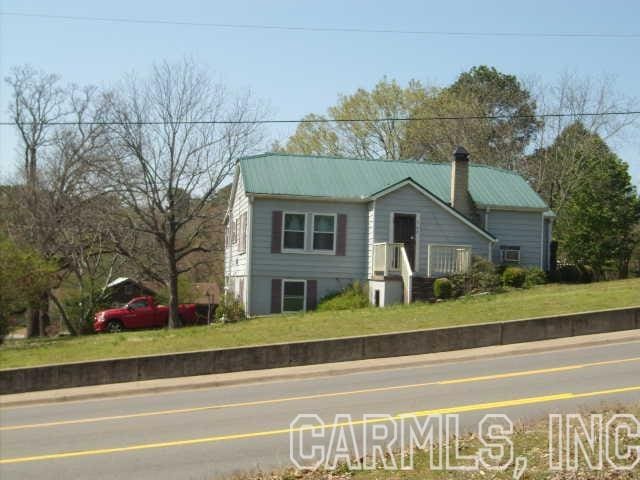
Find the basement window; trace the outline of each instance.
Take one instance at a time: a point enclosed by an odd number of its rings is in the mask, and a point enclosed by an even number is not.
[[[293,312],[304,311],[306,308],[306,280],[283,280],[282,297],[282,312]]]

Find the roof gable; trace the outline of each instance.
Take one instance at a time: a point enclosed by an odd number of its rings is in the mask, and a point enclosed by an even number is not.
[[[389,186],[409,178],[445,203],[450,203],[450,186],[451,164],[410,161],[371,160],[334,157],[323,157],[270,153],[240,159],[239,164],[247,193],[361,200],[366,199]],[[521,176],[516,173],[484,165],[470,164],[469,192],[476,205],[480,207],[537,209],[542,210],[547,208],[544,202]]]
[[[446,211],[468,227],[475,231],[489,240],[494,242],[497,241],[496,237],[484,229],[476,225],[469,219],[461,213],[437,197],[417,183],[410,177],[407,178],[376,193],[370,197],[373,200],[383,197],[406,186],[410,186],[432,201],[438,206]]]

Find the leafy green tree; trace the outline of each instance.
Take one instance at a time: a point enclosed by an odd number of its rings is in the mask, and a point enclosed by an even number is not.
[[[418,107],[413,116],[418,118],[445,117],[450,120],[410,122],[407,141],[414,157],[425,157],[440,161],[448,161],[455,146],[462,144],[472,153],[474,162],[489,164],[511,169],[518,169],[520,159],[540,125],[536,116],[536,101],[515,75],[504,74],[493,67],[477,66],[461,74],[452,85],[439,91]],[[460,117],[472,117],[465,119],[457,119]]]
[[[0,239],[0,283],[0,343],[7,332],[8,319],[11,314],[25,309],[39,302],[42,292],[51,288],[55,266],[44,260],[33,251],[21,248],[7,239]]]
[[[389,80],[385,77],[370,91],[361,88],[351,95],[340,95],[337,104],[329,108],[327,116],[310,114],[305,117],[306,122],[301,122],[296,131],[287,141],[285,151],[292,153],[324,155],[338,155],[362,158],[376,158],[397,159],[409,157],[410,153],[406,149],[407,145],[405,141],[407,134],[408,122],[400,121],[393,119],[411,116],[430,94],[419,81],[411,80],[406,87],[402,87],[394,80]],[[384,118],[390,119],[380,122],[355,122],[350,119],[375,119]],[[309,120],[339,120],[331,123],[317,123]]]
[[[619,277],[627,277],[632,253],[639,240],[636,229],[640,219],[640,200],[628,172],[628,165],[615,155],[601,139],[589,138],[595,145],[585,152],[582,161],[585,172],[572,190],[562,215],[558,220],[556,233],[560,241],[561,251],[572,262],[590,265],[598,276],[602,276],[606,268],[610,267],[616,270]]]
[[[337,104],[329,108],[326,116],[308,115],[287,142],[284,150],[293,153],[395,159],[410,158],[449,161],[455,146],[462,144],[472,153],[474,161],[515,169],[539,124],[535,116],[536,104],[530,93],[515,76],[502,73],[494,68],[479,66],[461,74],[451,86],[444,88],[429,88],[414,79],[405,87],[385,77],[371,90],[359,89],[351,95],[340,95]],[[384,118],[390,120],[354,122],[350,119],[371,119]],[[407,122],[395,119],[408,117],[421,120]],[[338,120],[330,123],[316,123],[312,120]],[[433,120],[433,117],[446,117],[446,120]]]
[[[569,125],[561,131],[552,144],[547,147],[538,149],[524,160],[522,169],[529,179],[532,185],[545,200],[551,209],[560,216],[576,185],[584,181],[582,177],[589,174],[588,164],[592,158],[606,155],[611,152],[605,142],[596,134],[589,131],[581,122],[577,121]]]

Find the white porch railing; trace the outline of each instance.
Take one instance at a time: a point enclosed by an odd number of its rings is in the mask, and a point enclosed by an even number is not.
[[[465,273],[471,268],[471,247],[466,245],[454,245],[428,244],[428,256],[427,277],[431,278],[448,275]]]
[[[403,295],[404,303],[410,303],[412,296],[412,280],[413,272],[405,249],[403,243],[377,243],[373,245],[372,260],[374,276],[381,276],[398,275],[402,277],[403,283]]]
[[[401,268],[401,273],[403,281],[403,299],[405,304],[411,303],[412,299],[412,282],[413,272],[405,249],[403,245],[400,249],[402,259]]]
[[[392,275],[401,275],[401,261],[402,263],[401,251],[403,247],[403,243],[375,243],[373,246],[373,257],[372,261],[373,265],[373,274],[385,276]]]

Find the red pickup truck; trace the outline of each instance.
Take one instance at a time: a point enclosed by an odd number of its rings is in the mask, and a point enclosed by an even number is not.
[[[134,298],[121,308],[109,309],[98,312],[95,316],[93,326],[95,332],[119,332],[125,329],[130,329],[163,327],[167,326],[169,309],[168,306],[160,305],[155,304],[153,297],[149,296]],[[192,325],[197,323],[196,308],[196,304],[185,304],[178,307],[179,317],[182,325]]]

